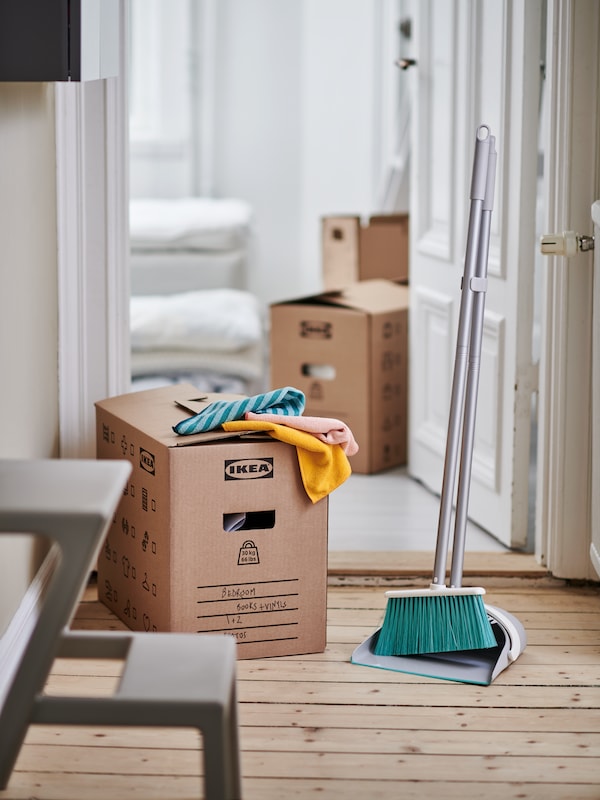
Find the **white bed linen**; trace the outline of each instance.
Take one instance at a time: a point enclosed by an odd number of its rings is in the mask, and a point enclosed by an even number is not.
[[[131,252],[129,258],[131,277],[131,294],[136,295],[164,295],[204,289],[227,287],[242,289],[246,287],[248,255],[247,251],[238,249],[225,252],[163,251]]]
[[[163,350],[131,352],[131,371],[132,377],[155,375],[178,375],[188,372],[200,372],[205,371],[225,375],[236,376],[248,381],[260,380],[263,376],[265,368],[264,355],[262,344],[258,344],[233,352]]]
[[[263,324],[261,310],[257,298],[249,292],[233,289],[215,289],[162,296],[132,296],[130,303],[130,330],[132,351],[166,350],[231,352],[246,348],[261,341],[263,333]]]
[[[249,232],[252,216],[251,206],[240,199],[218,198],[184,197],[180,198],[131,198],[129,211],[130,237],[131,248],[144,250],[187,249],[206,251],[221,251],[243,247]]]

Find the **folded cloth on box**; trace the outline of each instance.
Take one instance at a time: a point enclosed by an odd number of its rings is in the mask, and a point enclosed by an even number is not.
[[[221,426],[224,422],[242,420],[247,411],[258,412],[262,410],[279,416],[284,415],[300,415],[305,408],[305,394],[299,390],[288,386],[250,397],[235,401],[229,401],[221,400],[211,403],[198,414],[183,420],[172,428],[178,435],[189,435],[209,431]]]
[[[176,349],[231,352],[242,349],[260,341],[263,333],[262,317],[258,300],[252,293],[235,289],[215,289],[160,296],[148,295],[130,297],[130,322],[131,344],[133,351]]]
[[[133,249],[168,249],[229,250],[243,245],[249,233],[253,210],[246,202],[237,199],[223,198],[184,197],[180,198],[131,198],[129,210],[130,240]]]
[[[295,446],[297,451],[299,467],[305,491],[314,504],[333,491],[347,479],[352,472],[347,456],[340,444],[327,444],[311,433],[295,429],[283,424],[254,420],[237,420],[223,423],[223,429],[227,431],[264,431],[274,438]]]
[[[246,412],[245,419],[280,424],[310,433],[326,444],[337,444],[341,446],[347,456],[354,456],[358,451],[359,447],[349,427],[342,421],[332,418],[304,416],[290,416],[283,418],[267,413]]]

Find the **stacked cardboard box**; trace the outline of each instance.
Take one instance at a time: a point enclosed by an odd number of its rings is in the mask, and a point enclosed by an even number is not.
[[[270,362],[272,387],[294,386],[306,393],[306,415],[339,418],[350,427],[360,447],[359,453],[351,458],[352,471],[359,473],[372,473],[406,463],[407,450],[408,314],[408,288],[391,281],[374,279],[353,283],[340,290],[271,305]]]
[[[325,290],[338,289],[357,281],[378,278],[383,278],[399,282],[407,282],[409,277],[409,218],[406,213],[371,216],[366,224],[362,224],[359,216],[331,216],[322,218],[322,264],[323,284]]]
[[[122,498],[98,562],[98,596],[130,629],[148,631],[222,632],[236,636],[240,659],[324,651],[326,628],[327,540],[328,498],[312,504],[301,480],[295,448],[266,436],[242,436],[217,432],[179,437],[171,427],[225,394],[198,398],[198,388],[185,384],[112,397],[96,404],[98,458],[125,458],[133,464],[132,476]]]

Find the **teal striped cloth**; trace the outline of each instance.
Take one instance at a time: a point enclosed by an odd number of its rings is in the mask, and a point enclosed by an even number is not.
[[[183,420],[172,428],[178,435],[189,435],[209,431],[219,427],[225,422],[243,419],[246,412],[265,413],[280,415],[298,416],[303,413],[305,406],[305,394],[299,390],[289,386],[265,393],[235,401],[218,400],[210,404],[197,415]]]

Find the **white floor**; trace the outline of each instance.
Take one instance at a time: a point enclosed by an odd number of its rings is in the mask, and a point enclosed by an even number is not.
[[[407,475],[405,468],[399,468],[373,475],[352,474],[347,481],[329,496],[329,549],[334,551],[345,550],[414,550],[434,552],[438,520],[439,498]],[[477,526],[468,523],[465,550],[506,552],[506,547]]]

